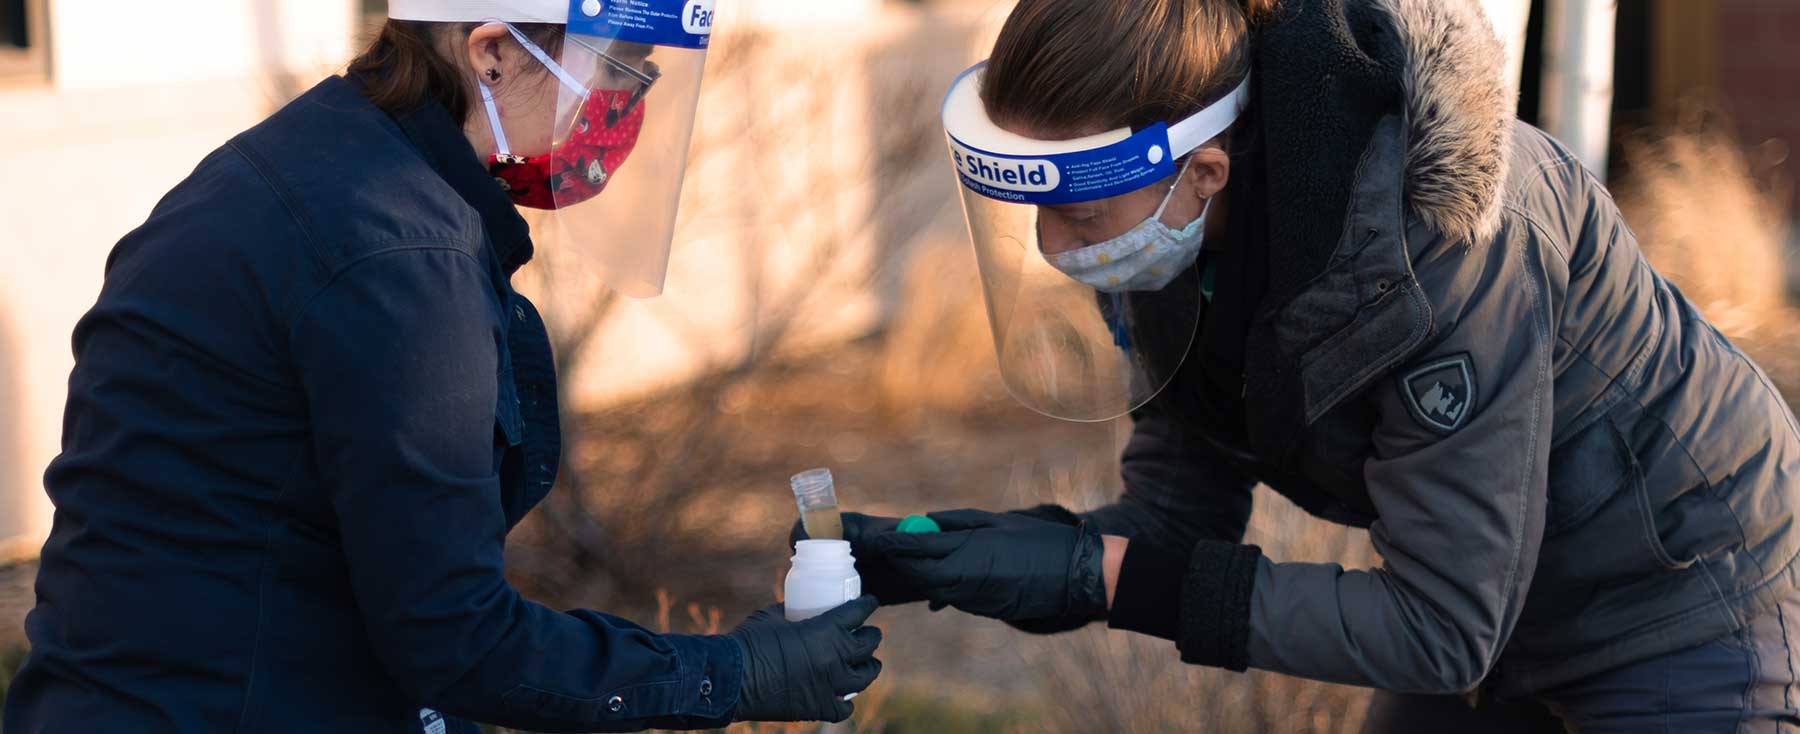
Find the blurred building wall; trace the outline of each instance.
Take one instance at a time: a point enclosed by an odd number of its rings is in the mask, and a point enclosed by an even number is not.
[[[34,548],[49,528],[50,508],[41,486],[42,471],[59,450],[62,411],[72,359],[69,339],[76,321],[98,295],[105,258],[115,242],[144,219],[156,201],[211,150],[268,113],[307,83],[344,63],[350,55],[353,13],[351,0],[159,0],[155,2],[95,2],[91,0],[49,0],[49,71],[42,78],[7,82],[0,93],[0,161],[0,250],[8,259],[0,274],[0,353],[0,477],[0,555]]]
[[[1784,165],[1789,172],[1793,170],[1796,148],[1800,148],[1800,39],[1800,3],[1795,0],[1718,0],[1716,7],[1717,19],[1709,22],[1717,30],[1718,42],[1708,45],[1718,57],[1706,60],[1707,70],[1718,75],[1710,82],[1717,85],[1729,102],[1742,143],[1762,148],[1763,164]],[[1786,174],[1786,205],[1791,216],[1800,216],[1800,187],[1793,186],[1793,173]]]

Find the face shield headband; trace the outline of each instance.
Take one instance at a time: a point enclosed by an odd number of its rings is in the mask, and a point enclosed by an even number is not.
[[[941,110],[959,180],[968,191],[1005,203],[1037,205],[1061,205],[1104,199],[1126,194],[1175,175],[1177,161],[1232,126],[1249,103],[1250,78],[1248,74],[1227,96],[1174,124],[1156,123],[1134,133],[1127,127],[1077,139],[1054,141],[1033,139],[1002,129],[989,120],[978,89],[986,65],[984,61],[963,72],[953,83]]]
[[[1201,247],[1205,213],[1179,230],[1166,225],[1133,192],[1154,191],[1165,204],[1172,198],[1180,164],[1195,150],[1232,127],[1248,104],[1250,79],[1241,80],[1226,96],[1197,112],[1171,123],[1159,122],[1136,131],[1124,128],[1071,140],[1037,140],[1003,129],[989,120],[979,91],[985,64],[978,64],[957,77],[943,103],[942,116],[981,281],[1001,379],[1018,402],[1051,417],[1079,421],[1111,420],[1143,405],[1165,388],[1190,349],[1201,320],[1200,278],[1185,279]],[[1139,326],[1158,338],[1134,339]],[[1055,246],[1046,251],[1047,236],[1055,237]]]

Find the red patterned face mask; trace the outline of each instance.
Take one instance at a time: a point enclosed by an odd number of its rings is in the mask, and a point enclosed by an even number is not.
[[[550,210],[582,203],[600,194],[635,146],[644,121],[644,108],[640,96],[624,90],[593,90],[584,102],[567,139],[547,154],[530,158],[503,153],[493,155],[490,171],[518,206]]]

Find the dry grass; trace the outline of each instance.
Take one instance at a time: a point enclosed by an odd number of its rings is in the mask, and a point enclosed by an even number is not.
[[[1674,129],[1640,131],[1625,140],[1623,162],[1629,175],[1614,188],[1618,203],[1637,234],[1640,244],[1658,271],[1673,281],[1718,329],[1747,351],[1791,401],[1800,395],[1800,312],[1793,303],[1794,254],[1790,247],[1789,216],[1777,202],[1785,201],[1792,180],[1784,168],[1786,153],[1778,147],[1742,148],[1724,130],[1730,127],[1724,116],[1693,102]]]
[[[0,710],[4,709],[7,692],[12,679],[27,657],[29,650],[27,646],[21,643],[0,644]]]
[[[1782,212],[1747,152],[1724,134],[1699,122],[1691,127],[1669,131],[1645,131],[1628,138],[1623,148],[1629,176],[1615,188],[1616,199],[1639,237],[1640,244],[1659,272],[1674,281],[1715,326],[1730,337],[1758,338],[1781,332],[1795,323],[1795,312],[1789,298],[1786,212]]]

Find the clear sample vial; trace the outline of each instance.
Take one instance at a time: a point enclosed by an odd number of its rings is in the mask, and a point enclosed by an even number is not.
[[[802,472],[793,476],[790,481],[805,532],[811,540],[842,540],[843,532],[831,471],[825,467]]]

